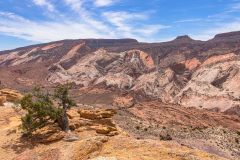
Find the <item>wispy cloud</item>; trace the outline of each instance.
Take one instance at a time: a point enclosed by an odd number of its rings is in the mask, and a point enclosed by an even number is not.
[[[44,10],[46,7],[51,17],[44,20],[38,21],[40,20],[29,19],[20,15],[8,12],[0,12],[0,34],[3,34],[37,42],[44,42],[65,39],[94,38],[135,38],[141,41],[147,41],[151,38],[148,37],[168,27],[164,25],[160,24],[143,24],[149,19],[149,13],[140,13],[124,11],[100,11],[96,8],[102,7],[106,7],[110,5],[113,5],[121,0],[61,0],[66,6],[68,10],[64,12],[61,12],[54,2],[53,0],[31,0],[34,4],[40,7]]]
[[[240,10],[240,2],[238,1],[236,1],[236,2],[230,5],[230,7],[229,11],[234,12],[235,11],[239,12]]]
[[[64,39],[68,39],[91,38],[124,38],[128,37],[135,38],[141,40],[147,40],[146,36],[155,33],[164,27],[160,25],[147,25],[139,28],[135,30],[133,30],[132,26],[120,26],[116,29],[115,27],[106,24],[102,24],[104,29],[100,32],[99,29],[102,27],[94,27],[94,25],[98,25],[98,21],[91,21],[92,25],[89,24],[91,20],[87,22],[83,21],[84,22],[79,22],[71,20],[66,20],[68,19],[57,21],[33,21],[17,15],[13,13],[1,12],[0,15],[0,33],[3,34],[13,36],[24,39],[37,42],[43,42],[54,41]]]
[[[55,9],[54,5],[47,0],[33,0],[33,2],[37,5],[43,7],[47,7],[45,8],[49,9],[47,10],[52,12],[56,10]]]
[[[176,21],[174,22],[177,23],[184,23],[193,22],[197,22],[203,20],[200,18],[195,18],[191,19],[184,19]]]
[[[98,38],[106,36],[111,36],[106,33],[102,32],[102,33],[98,32],[94,29],[85,24],[79,23],[72,21],[68,21],[54,22],[50,21],[38,22],[31,21],[22,17],[16,15],[12,13],[0,13],[0,33],[21,38],[28,40],[39,42],[56,41],[54,40],[67,39],[87,38],[91,38],[95,37]]]
[[[129,25],[129,21],[131,21],[135,19],[135,20],[139,19],[137,20],[142,20],[147,18],[148,17],[144,14],[141,14],[125,12],[105,12],[102,14],[106,19],[106,20],[116,27],[120,30],[125,31],[129,31],[131,30],[131,26]]]
[[[94,0],[94,2],[95,6],[100,7],[110,6],[111,5],[117,2],[119,0]]]
[[[156,33],[162,29],[169,28],[169,26],[162,25],[158,24],[152,25],[139,25],[132,23],[138,21],[143,21],[147,19],[148,19],[148,14],[144,13],[140,13],[122,12],[104,12],[102,15],[109,23],[115,27],[116,27],[116,30],[122,34],[128,37],[133,37],[137,35],[138,35],[138,39],[143,40],[149,38],[152,34]]]
[[[79,12],[83,10],[83,5],[85,1],[86,0],[64,0],[65,3],[71,7],[71,9],[77,12]]]

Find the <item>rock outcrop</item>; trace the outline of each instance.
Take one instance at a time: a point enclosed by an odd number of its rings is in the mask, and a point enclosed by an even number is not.
[[[4,104],[2,103],[9,102],[18,102],[23,96],[21,93],[15,90],[9,89],[1,89],[0,92],[0,106]]]
[[[116,113],[116,111],[111,109],[82,109],[78,110],[72,110],[68,112],[68,115],[70,119],[70,129],[77,132],[82,132],[87,129],[95,131],[96,133],[108,136],[113,136],[119,134],[117,127],[113,121],[112,118]]]

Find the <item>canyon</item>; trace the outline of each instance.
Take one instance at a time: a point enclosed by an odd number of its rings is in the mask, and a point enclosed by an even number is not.
[[[27,157],[44,159],[44,152],[48,153],[56,157],[60,155],[66,159],[62,154],[75,150],[71,157],[83,157],[77,159],[105,159],[112,159],[194,159],[239,159],[240,155],[240,44],[240,32],[231,32],[216,35],[213,39],[206,41],[193,40],[188,36],[180,36],[170,42],[154,43],[143,43],[133,39],[89,39],[65,40],[29,46],[0,52],[0,80],[1,84],[0,97],[0,103],[3,117],[1,121],[2,125],[1,137],[8,134],[9,130],[15,129],[16,133],[10,134],[7,140],[0,143],[10,153],[20,159]],[[52,143],[48,146],[41,144],[42,148],[35,147],[15,153],[10,143],[11,139],[17,141],[20,134],[16,129],[19,122],[19,115],[9,108],[9,103],[29,92],[35,86],[41,86],[52,91],[58,84],[70,83],[74,84],[71,94],[79,106],[72,110],[70,114],[87,119],[82,114],[86,112],[93,116],[100,112],[115,111],[107,125],[114,123],[114,133],[119,132],[114,136],[108,129],[112,127],[98,125],[105,120],[97,118],[97,122],[75,119],[72,124],[78,123],[71,129],[82,139],[71,144],[61,139],[57,143]],[[91,152],[82,146],[90,145]],[[5,150],[1,148],[0,153],[4,154]],[[124,141],[120,146],[117,141]],[[60,149],[65,144],[66,148]],[[124,151],[129,151],[129,156]],[[86,127],[91,128],[90,132]]]

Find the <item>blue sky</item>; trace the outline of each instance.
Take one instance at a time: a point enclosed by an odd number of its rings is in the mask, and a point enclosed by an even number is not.
[[[207,40],[212,38],[215,34],[225,32],[240,30],[240,0],[0,0],[0,50],[10,49],[22,46],[39,43],[67,39],[96,38],[135,38],[140,41],[149,42],[156,42],[167,41],[173,39],[179,35],[190,35],[193,39]]]

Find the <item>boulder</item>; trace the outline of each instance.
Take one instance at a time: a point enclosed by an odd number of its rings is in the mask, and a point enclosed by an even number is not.
[[[97,126],[96,129],[96,133],[101,134],[102,134],[106,135],[110,133],[111,132],[116,131],[118,130],[114,127],[106,126]]]
[[[45,127],[34,132],[32,137],[35,137],[32,140],[37,143],[50,143],[58,141],[62,139],[66,136],[66,133],[62,131],[61,130],[60,128],[51,126],[46,126],[48,127]]]
[[[107,118],[111,118],[116,112],[115,110],[107,109],[99,109],[91,110],[81,109],[77,112],[79,113],[81,118],[90,119],[92,120],[97,119]]]
[[[20,100],[21,100],[21,99],[23,96],[21,93],[15,90],[9,89],[1,89],[0,92],[0,96],[5,96],[7,101],[12,102],[16,102]]]
[[[76,109],[70,109],[72,110],[68,110],[67,113],[69,119],[81,118],[80,117],[80,115]]]
[[[81,132],[88,129],[93,130],[94,130],[99,134],[103,134],[109,136],[113,136],[118,134],[117,131],[116,125],[113,121],[111,117],[115,114],[116,114],[116,111],[111,109],[81,109],[78,111],[78,115],[80,114],[80,116],[78,116],[77,117],[77,113],[74,113],[75,116],[76,114],[75,118],[71,119],[70,120],[70,126],[69,126],[71,130],[76,130],[77,132]],[[72,111],[68,113],[73,113]]]

